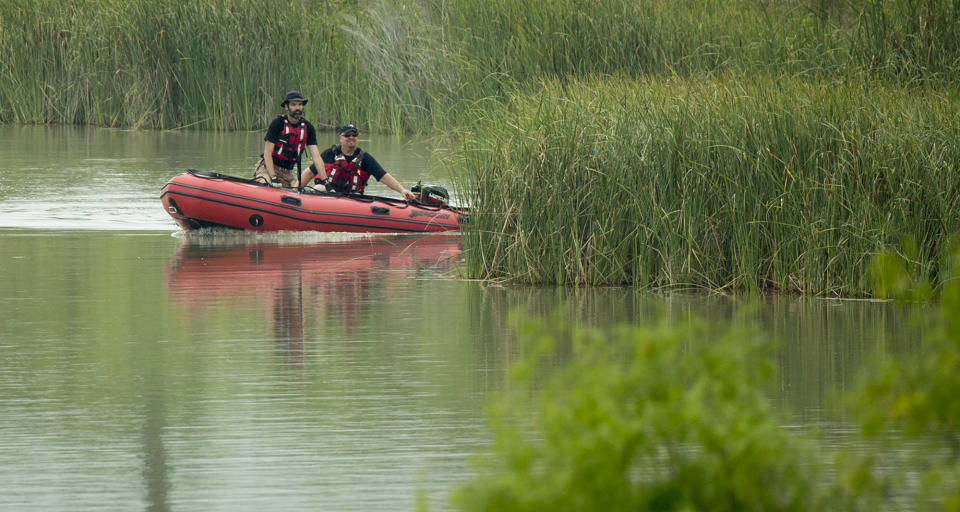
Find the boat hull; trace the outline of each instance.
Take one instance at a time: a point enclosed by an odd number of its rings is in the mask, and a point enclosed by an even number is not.
[[[243,179],[211,173],[188,171],[173,177],[161,190],[161,200],[165,209],[183,230],[219,226],[252,231],[297,231],[403,233],[456,231],[467,217],[463,211],[452,208],[420,204],[380,197],[350,196],[322,193],[301,193],[294,189],[266,187]]]

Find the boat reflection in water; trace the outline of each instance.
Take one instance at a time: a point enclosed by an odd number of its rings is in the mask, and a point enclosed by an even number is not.
[[[256,311],[262,312],[276,339],[285,348],[290,364],[297,365],[304,361],[304,325],[325,322],[327,329],[340,324],[343,336],[354,339],[369,320],[387,305],[383,299],[388,294],[401,294],[410,281],[410,273],[397,271],[428,271],[433,275],[451,267],[460,257],[460,238],[456,235],[431,234],[411,236],[383,235],[310,243],[269,240],[239,236],[188,237],[175,255],[167,270],[166,283],[174,301],[186,307],[185,317],[198,321],[209,320],[209,315],[256,315]]]

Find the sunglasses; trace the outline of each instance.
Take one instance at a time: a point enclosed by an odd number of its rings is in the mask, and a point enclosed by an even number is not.
[[[359,133],[355,132],[348,132],[343,134],[341,134],[345,137],[357,137]]]

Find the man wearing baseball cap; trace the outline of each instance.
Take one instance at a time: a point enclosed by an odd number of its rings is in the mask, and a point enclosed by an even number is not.
[[[278,115],[271,123],[264,138],[265,142],[263,154],[254,171],[254,178],[266,185],[289,187],[295,186],[295,181],[305,177],[309,178],[314,175],[305,171],[301,177],[299,172],[302,152],[307,149],[313,162],[320,162],[321,158],[319,153],[315,128],[303,116],[304,108],[308,101],[299,91],[294,90],[287,92],[281,105],[285,110],[285,114]],[[294,172],[295,166],[299,170],[295,176]]]
[[[358,146],[358,128],[353,124],[345,124],[338,129],[338,135],[340,144],[334,145],[320,153],[324,164],[325,173],[330,180],[317,178],[321,171],[316,164],[310,166],[309,170],[304,172],[304,176],[309,178],[306,172],[311,172],[318,183],[324,183],[328,190],[346,194],[363,194],[369,177],[372,176],[403,196],[408,201],[416,200],[416,195],[404,187],[381,166],[374,157]]]

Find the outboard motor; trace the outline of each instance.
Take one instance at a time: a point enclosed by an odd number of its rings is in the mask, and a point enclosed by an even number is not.
[[[428,205],[447,206],[449,199],[449,192],[443,187],[439,186],[425,185],[425,186],[418,182],[415,186],[411,188],[411,191],[418,196],[418,202]]]

